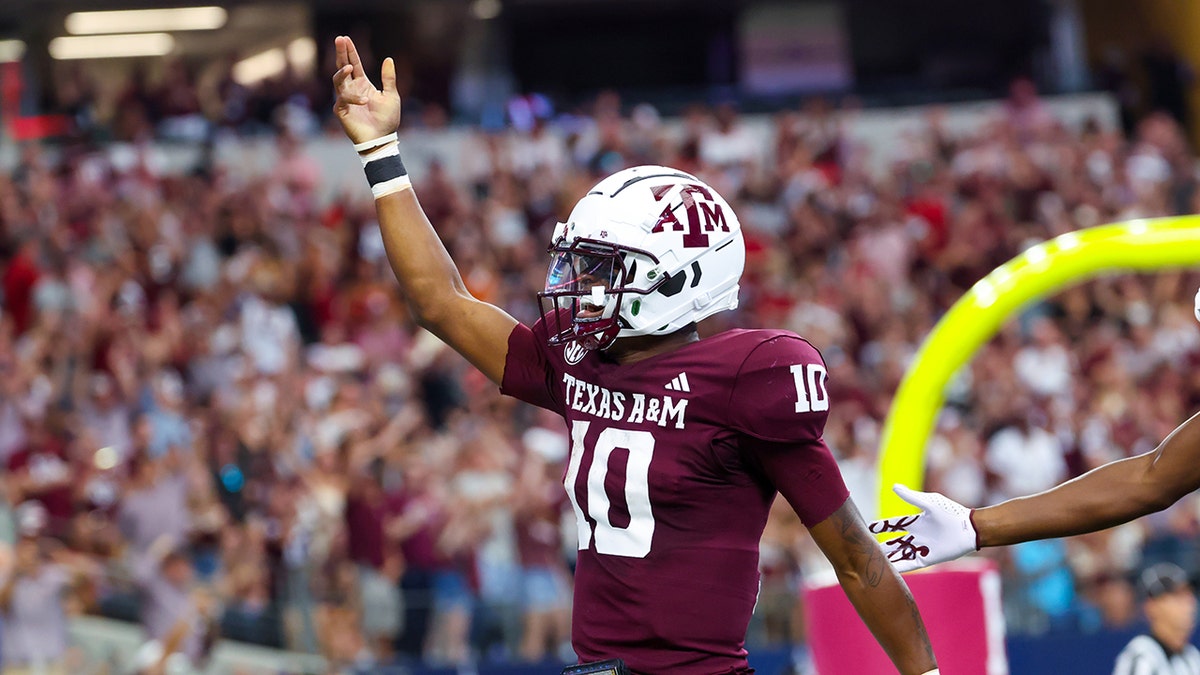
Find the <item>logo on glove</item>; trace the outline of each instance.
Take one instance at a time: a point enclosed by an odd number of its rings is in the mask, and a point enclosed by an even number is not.
[[[930,551],[929,547],[914,543],[914,535],[909,535],[905,537],[898,537],[883,542],[884,546],[888,548],[886,557],[891,562],[914,560],[918,557],[928,556]],[[905,532],[909,526],[918,520],[920,516],[915,515],[882,520],[874,522],[869,525],[869,530],[874,534]]]

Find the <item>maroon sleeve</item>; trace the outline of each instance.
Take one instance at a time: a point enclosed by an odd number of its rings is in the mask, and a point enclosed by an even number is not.
[[[784,333],[762,342],[743,361],[731,392],[729,410],[731,426],[742,434],[741,447],[763,470],[767,479],[785,497],[807,527],[821,522],[844,503],[849,494],[836,463],[822,437],[830,406],[824,361],[816,348],[798,336]]]
[[[762,440],[779,442],[816,440],[821,438],[830,405],[824,360],[814,346],[796,335],[784,333],[767,339],[754,348],[742,362],[731,390],[728,408],[730,426],[740,432]]]
[[[823,521],[843,504],[850,496],[836,462],[822,439],[796,443],[777,443],[745,436],[740,446],[762,469],[766,477],[792,507],[806,527],[811,527]]]
[[[508,339],[508,350],[500,389],[503,394],[511,396],[530,404],[562,414],[563,408],[555,370],[547,357],[545,336],[540,329],[541,321],[532,328],[520,323],[515,326]]]

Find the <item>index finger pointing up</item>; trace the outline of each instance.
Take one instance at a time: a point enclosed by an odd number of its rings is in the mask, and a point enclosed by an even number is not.
[[[348,38],[341,36],[337,36],[335,39],[336,65],[339,71],[346,65],[349,63],[347,46]]]

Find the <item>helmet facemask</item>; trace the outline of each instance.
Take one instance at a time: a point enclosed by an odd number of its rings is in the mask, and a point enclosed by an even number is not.
[[[629,286],[635,281],[639,257],[644,269],[658,265],[658,259],[648,252],[594,239],[578,238],[569,242],[560,237],[549,249],[551,260],[544,290],[538,294],[540,308],[549,333],[549,345],[559,345],[575,342],[587,350],[606,349],[613,344],[622,328],[621,311],[626,294],[645,295],[654,291],[667,279],[661,278],[643,288]]]

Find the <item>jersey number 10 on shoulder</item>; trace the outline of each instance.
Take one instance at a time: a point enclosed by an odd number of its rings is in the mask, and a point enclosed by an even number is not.
[[[795,413],[819,412],[828,411],[830,407],[829,396],[825,385],[826,375],[826,368],[819,364],[797,364],[790,367],[797,391],[797,401],[795,405]]]

